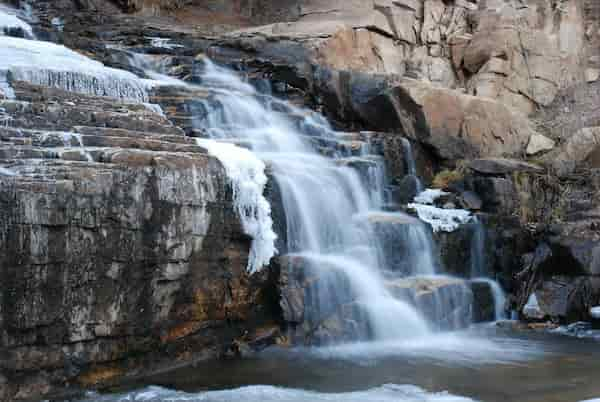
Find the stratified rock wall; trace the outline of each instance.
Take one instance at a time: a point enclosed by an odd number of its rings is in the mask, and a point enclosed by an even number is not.
[[[0,384],[0,400],[13,401],[55,392],[66,383],[84,387],[102,386],[125,375],[141,374],[182,361],[201,358],[216,358],[228,352],[236,338],[253,333],[253,328],[273,321],[265,293],[268,273],[250,278],[246,271],[250,240],[243,232],[232,204],[232,193],[222,165],[162,116],[138,104],[127,104],[109,98],[91,97],[14,82],[17,101],[0,101],[2,109],[12,115],[10,125],[0,127],[0,156],[4,167],[0,175],[0,378],[7,378],[6,384]]]

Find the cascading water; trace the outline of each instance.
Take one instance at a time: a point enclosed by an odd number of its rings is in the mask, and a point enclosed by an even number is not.
[[[494,300],[494,315],[496,321],[507,318],[506,309],[506,297],[500,285],[494,280],[489,278],[485,250],[485,228],[479,219],[475,219],[473,226],[473,233],[471,243],[471,277],[473,282],[478,282],[487,284]]]
[[[302,260],[306,270],[322,273],[311,290],[313,307],[306,318],[312,318],[315,322],[326,321],[331,310],[344,309],[351,312],[345,317],[350,321],[367,320],[367,333],[356,334],[356,339],[395,339],[426,334],[429,326],[411,305],[393,297],[386,287],[378,255],[378,240],[367,221],[369,211],[380,208],[381,197],[371,197],[356,171],[316,152],[311,145],[318,139],[335,139],[335,135],[323,120],[309,115],[284,102],[269,97],[268,101],[252,87],[230,72],[218,67],[207,61],[201,76],[203,86],[211,88],[213,96],[199,103],[195,121],[195,129],[204,131],[212,140],[248,144],[256,155],[269,166],[280,190],[286,219],[287,253]],[[335,301],[348,301],[346,305],[330,305]],[[340,286],[340,275],[347,286]],[[373,190],[383,195],[382,187]]]
[[[422,183],[417,174],[416,166],[416,162],[414,156],[411,143],[405,138],[401,139],[407,174],[415,178],[417,194],[423,191],[423,187]]]
[[[318,278],[310,283],[304,297],[303,320],[316,335],[335,320],[344,334],[332,340],[330,335],[313,338],[310,342],[321,343],[372,339],[381,340],[402,339],[429,333],[430,328],[454,329],[463,327],[470,322],[472,295],[465,281],[436,275],[439,266],[431,233],[423,222],[406,214],[384,212],[386,178],[383,158],[369,154],[371,146],[357,135],[335,132],[321,116],[272,97],[267,85],[260,92],[233,73],[206,60],[195,75],[201,86],[195,87],[167,76],[151,57],[131,53],[131,63],[162,85],[184,87],[187,91],[201,90],[205,95],[186,105],[192,113],[194,132],[205,136],[197,141],[224,164],[231,182],[236,206],[245,230],[253,239],[248,268],[253,272],[266,265],[275,253],[275,236],[269,203],[262,194],[266,184],[265,169],[275,179],[285,218],[284,240],[279,251],[295,260],[293,269],[305,270],[306,276]],[[416,168],[410,143],[404,142],[407,173],[416,176]],[[463,221],[470,219],[468,212],[464,211]]]

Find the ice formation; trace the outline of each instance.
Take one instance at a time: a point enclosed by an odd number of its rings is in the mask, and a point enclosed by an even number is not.
[[[141,102],[148,102],[147,89],[153,84],[146,80],[142,80],[130,72],[106,67],[102,63],[88,58],[65,47],[51,43],[4,36],[0,36],[0,83],[3,76],[13,80],[21,80],[40,85],[97,96],[107,96]]]
[[[234,203],[241,220],[245,233],[251,236],[253,240],[247,268],[249,272],[256,272],[266,265],[276,253],[275,242],[277,236],[273,230],[273,224],[270,204],[263,194],[268,180],[265,171],[265,164],[250,151],[232,144],[218,142],[211,140],[197,139],[199,145],[207,149],[209,153],[217,158],[223,165],[233,188],[234,196]]]
[[[416,203],[412,203],[407,206],[416,211],[420,219],[430,224],[434,232],[444,231],[447,232],[451,232],[459,228],[463,224],[471,222],[473,218],[469,211],[460,209],[444,209],[435,207],[430,205],[425,205]]]
[[[436,207],[433,205],[437,199],[450,193],[437,189],[426,189],[414,197],[414,203],[408,204],[408,208],[415,210],[420,219],[430,224],[434,232],[444,231],[451,232],[457,229],[462,225],[473,221],[473,216],[469,211],[461,209],[445,209]]]
[[[429,205],[433,205],[436,200],[441,197],[450,194],[438,189],[426,189],[420,193],[414,198],[414,202],[420,204]]]

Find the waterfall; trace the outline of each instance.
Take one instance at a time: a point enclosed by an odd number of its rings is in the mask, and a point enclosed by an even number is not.
[[[19,35],[31,39],[35,38],[32,27],[18,16],[24,13],[20,10],[14,9],[10,7],[0,4],[0,35]]]
[[[470,251],[471,256],[470,269],[471,278],[473,282],[478,282],[487,284],[493,298],[494,306],[494,318],[496,321],[508,318],[505,310],[506,301],[506,297],[504,292],[498,282],[489,278],[488,267],[485,251],[485,243],[486,237],[485,232],[485,228],[479,219],[475,218],[473,225],[473,230]]]
[[[286,222],[286,251],[296,261],[301,260],[304,270],[318,274],[310,289],[310,307],[304,317],[319,329],[328,324],[332,314],[343,312],[345,326],[354,326],[357,332],[352,339],[396,339],[428,334],[428,325],[412,305],[393,296],[386,286],[378,251],[380,243],[368,221],[369,212],[380,207],[382,196],[372,197],[368,193],[375,191],[383,195],[383,182],[378,178],[369,192],[356,170],[318,153],[313,144],[336,140],[336,135],[322,118],[260,93],[231,72],[206,61],[200,76],[202,87],[210,89],[211,96],[197,100],[194,129],[208,134],[212,141],[242,144],[251,148],[254,154],[268,166],[280,190]],[[368,174],[380,178],[382,172],[374,170]],[[220,158],[236,158],[233,152]],[[366,320],[368,325],[359,325]]]
[[[489,287],[493,298],[494,306],[494,320],[496,321],[506,319],[508,318],[506,311],[506,296],[503,290],[497,281],[487,278],[476,278],[471,281],[476,282],[486,283]]]
[[[423,186],[421,181],[417,173],[416,167],[416,163],[410,141],[403,137],[401,140],[406,167],[406,171],[407,175],[413,176],[416,180],[417,188],[417,193],[421,193],[423,190]]]
[[[475,219],[473,226],[472,237],[470,251],[471,258],[470,267],[470,274],[472,278],[485,277],[487,276],[487,263],[485,253],[485,229],[479,220]]]
[[[234,205],[245,232],[253,239],[248,266],[250,273],[260,270],[276,253],[271,207],[264,194],[268,174],[276,182],[283,220],[280,246],[284,270],[299,270],[308,280],[303,286],[302,326],[311,337],[310,343],[327,344],[361,340],[392,340],[422,336],[430,333],[431,328],[448,329],[462,328],[471,322],[473,295],[466,281],[437,275],[439,265],[431,230],[424,222],[430,223],[434,230],[451,231],[474,218],[468,211],[437,208],[431,204],[444,193],[438,190],[422,191],[412,205],[422,220],[400,212],[384,212],[386,180],[383,157],[369,154],[371,147],[360,134],[334,132],[324,117],[270,96],[269,88],[259,91],[232,72],[205,60],[194,69],[197,86],[166,76],[162,63],[156,72],[147,70],[156,63],[149,56],[130,54],[132,63],[162,85],[177,87],[189,94],[202,93],[185,106],[192,116],[194,133],[203,133],[197,142],[223,163],[234,192]],[[409,141],[402,141],[409,174],[417,174]]]

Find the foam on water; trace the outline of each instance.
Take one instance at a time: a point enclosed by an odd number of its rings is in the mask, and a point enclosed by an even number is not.
[[[415,338],[400,340],[364,342],[333,346],[307,350],[298,348],[299,353],[313,357],[330,360],[344,359],[359,364],[365,364],[370,365],[380,360],[393,358],[408,359],[406,358],[425,359],[455,366],[474,366],[494,364],[512,364],[538,358],[545,353],[543,347],[530,340],[524,340],[502,337],[485,337],[467,332],[445,332],[432,334]]]
[[[233,191],[234,204],[240,217],[245,233],[251,236],[253,240],[247,268],[249,272],[255,272],[269,263],[270,259],[276,254],[275,241],[277,237],[273,230],[273,224],[270,204],[264,196],[264,191],[268,180],[265,171],[265,164],[250,151],[232,144],[222,143],[204,139],[197,139],[198,145],[204,147],[223,164],[232,185]]]
[[[147,90],[153,83],[139,78],[133,74],[126,71],[106,67],[101,63],[86,57],[63,46],[51,43],[4,36],[0,36],[0,77],[9,77],[13,80],[19,80],[50,87],[97,96],[107,96],[141,102],[148,102]]]
[[[282,388],[270,386],[250,386],[231,390],[211,391],[199,393],[185,393],[158,387],[151,387],[125,395],[91,395],[84,400],[88,402],[221,402],[235,402],[239,401],[250,402],[386,402],[475,402],[471,399],[452,395],[446,392],[431,393],[419,387],[408,385],[385,384],[379,387],[361,391],[338,393],[325,393],[296,389]]]

